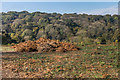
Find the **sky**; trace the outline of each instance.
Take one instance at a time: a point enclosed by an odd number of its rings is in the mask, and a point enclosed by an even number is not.
[[[94,14],[101,15],[110,14],[114,15],[112,14],[117,14],[118,12],[118,7],[117,9],[118,3],[119,2],[8,2],[3,1],[2,4],[2,12],[14,11],[18,11],[18,12],[22,11],[26,10],[24,11],[33,12],[38,11],[43,12],[52,13],[54,12],[63,14],[64,13],[76,13],[80,14],[84,13],[89,14]]]
[[[119,2],[119,0],[0,0],[3,2]]]

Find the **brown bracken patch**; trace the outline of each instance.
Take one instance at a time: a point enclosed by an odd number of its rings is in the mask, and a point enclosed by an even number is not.
[[[16,45],[12,46],[13,49],[14,47],[17,52],[32,52],[36,51],[41,52],[50,52],[54,51],[59,52],[74,51],[78,50],[80,49],[76,46],[70,43],[62,42],[61,42],[57,40],[53,40],[42,38],[37,39],[39,40],[33,41],[29,40],[24,42],[22,42]]]

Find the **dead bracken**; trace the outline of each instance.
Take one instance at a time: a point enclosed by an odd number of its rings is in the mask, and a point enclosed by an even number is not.
[[[80,49],[76,46],[70,43],[62,42],[61,42],[57,40],[53,40],[42,38],[37,39],[39,40],[33,41],[29,40],[24,42],[22,42],[11,47],[14,48],[16,48],[14,49],[18,52],[32,52],[36,51],[41,52],[50,52],[54,51],[59,52],[74,51],[79,50]]]

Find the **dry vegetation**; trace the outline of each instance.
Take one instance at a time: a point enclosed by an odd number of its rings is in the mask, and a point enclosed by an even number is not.
[[[22,42],[14,46],[11,47],[16,49],[15,50],[18,52],[32,52],[36,51],[41,52],[50,52],[54,51],[59,52],[74,51],[79,50],[79,48],[74,45],[70,44],[71,43],[60,42],[57,40],[53,40],[42,38],[37,39],[39,40],[33,41],[29,41],[31,40],[23,42]]]
[[[20,78],[58,78],[80,78],[78,77],[85,78],[117,78],[118,76],[118,68],[120,67],[118,64],[117,57],[118,59],[118,46],[116,45],[111,44],[107,45],[96,45],[92,44],[94,45],[82,46],[81,45],[81,50],[77,51],[59,52],[45,52],[41,53],[37,52],[23,52],[7,53],[3,53],[2,59],[3,71],[3,77],[7,77]],[[5,73],[10,72],[7,74]]]

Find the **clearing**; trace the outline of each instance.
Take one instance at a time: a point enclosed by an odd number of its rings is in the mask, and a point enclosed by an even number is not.
[[[44,78],[80,78],[78,77],[85,78],[118,78],[118,68],[120,67],[117,60],[118,58],[118,47],[116,44],[115,46],[111,44],[101,45],[96,45],[92,44],[94,45],[80,46],[81,50],[77,51],[60,52],[39,53],[35,52],[20,52],[18,53],[13,51],[11,52],[7,51],[3,51],[6,50],[6,46],[3,46],[2,61],[2,66],[3,78]],[[7,47],[7,50],[12,50],[9,48]]]

